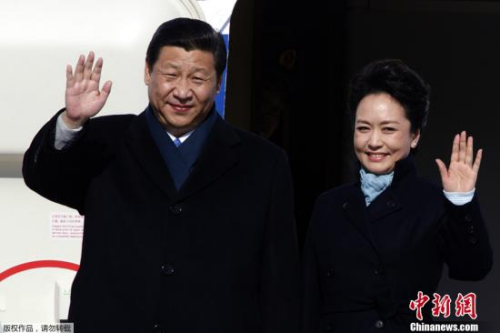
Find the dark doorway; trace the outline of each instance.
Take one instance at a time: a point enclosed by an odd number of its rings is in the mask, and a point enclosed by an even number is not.
[[[429,124],[422,137],[422,146],[417,157],[419,173],[426,178],[440,182],[434,159],[438,157],[448,161],[453,134],[465,129],[473,135],[478,147],[484,148],[485,153],[477,189],[495,253],[500,253],[500,217],[497,172],[500,168],[500,141],[497,137],[496,124],[500,121],[497,92],[500,87],[500,44],[497,39],[500,32],[500,3],[493,1],[441,1],[359,0],[319,2],[240,0],[233,15],[231,38],[235,40],[230,51],[227,105],[227,119],[247,129],[264,135],[288,151],[295,183],[296,207],[299,240],[303,240],[314,202],[318,195],[327,189],[353,179],[354,172],[351,148],[351,132],[345,109],[346,89],[349,77],[370,61],[383,58],[399,58],[417,71],[431,84],[432,94]],[[498,317],[500,289],[494,281],[500,280],[499,271],[495,266],[485,281],[470,283],[449,280],[444,273],[440,291],[454,296],[457,292],[472,291],[477,292],[481,332],[497,332],[500,328]],[[246,77],[238,76],[238,68],[245,68]],[[237,25],[240,20],[248,22],[246,28]],[[236,40],[241,32],[248,39]]]

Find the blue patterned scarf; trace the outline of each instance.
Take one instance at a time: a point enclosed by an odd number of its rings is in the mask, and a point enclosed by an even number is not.
[[[361,183],[361,189],[364,194],[365,198],[366,205],[369,206],[371,202],[373,202],[379,194],[383,192],[392,182],[394,175],[394,171],[388,174],[380,175],[373,174],[368,172],[362,168],[360,169]]]

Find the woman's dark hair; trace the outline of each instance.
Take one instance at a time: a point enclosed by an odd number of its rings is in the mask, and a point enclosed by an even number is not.
[[[400,60],[389,59],[385,60],[374,61],[366,66],[351,80],[349,96],[349,111],[353,120],[355,119],[357,106],[362,99],[369,94],[384,93],[388,94],[402,105],[411,124],[411,131],[423,130],[426,126],[429,109],[430,86],[414,71],[407,66]]]
[[[226,66],[226,60],[227,54],[225,44],[222,35],[213,29],[208,23],[198,20],[186,18],[178,18],[166,22],[160,25],[153,36],[147,49],[146,60],[150,71],[151,71],[160,54],[162,47],[167,46],[181,47],[187,51],[199,50],[209,52],[213,54],[217,76],[220,78]]]

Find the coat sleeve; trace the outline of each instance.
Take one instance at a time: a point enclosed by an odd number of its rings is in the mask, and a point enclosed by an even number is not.
[[[84,215],[84,203],[88,187],[92,178],[100,173],[110,158],[109,144],[102,133],[108,134],[108,131],[102,131],[110,121],[111,117],[101,117],[89,120],[79,134],[77,139],[68,147],[61,150],[54,149],[56,121],[59,115],[64,109],[56,114],[36,135],[24,156],[23,165],[23,177],[28,187],[48,199],[63,205],[76,209]],[[113,133],[112,128],[109,128],[109,133]]]
[[[450,278],[461,280],[468,280],[473,281],[483,279],[492,268],[493,256],[485,223],[481,213],[477,196],[475,195],[472,201],[462,206],[457,206],[446,200],[446,209],[445,222],[443,227],[443,231],[445,246],[445,260],[449,268],[449,274]]]
[[[263,333],[292,333],[298,331],[299,300],[299,270],[298,249],[293,206],[293,188],[290,170],[285,153],[281,152],[276,163],[271,177],[272,181],[267,227],[262,258],[261,281],[261,302],[263,325]]]
[[[319,276],[319,269],[315,244],[316,235],[316,231],[318,223],[321,197],[316,201],[311,220],[309,225],[302,256],[301,307],[301,333],[313,333],[318,332],[318,328],[321,316],[321,298]]]

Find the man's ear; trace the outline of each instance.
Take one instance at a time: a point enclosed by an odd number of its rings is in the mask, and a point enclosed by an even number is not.
[[[217,94],[219,93],[221,88],[222,82],[222,74],[217,80]]]
[[[145,64],[144,73],[144,81],[145,85],[149,86],[149,84],[151,80],[149,64],[148,64],[146,60]]]

